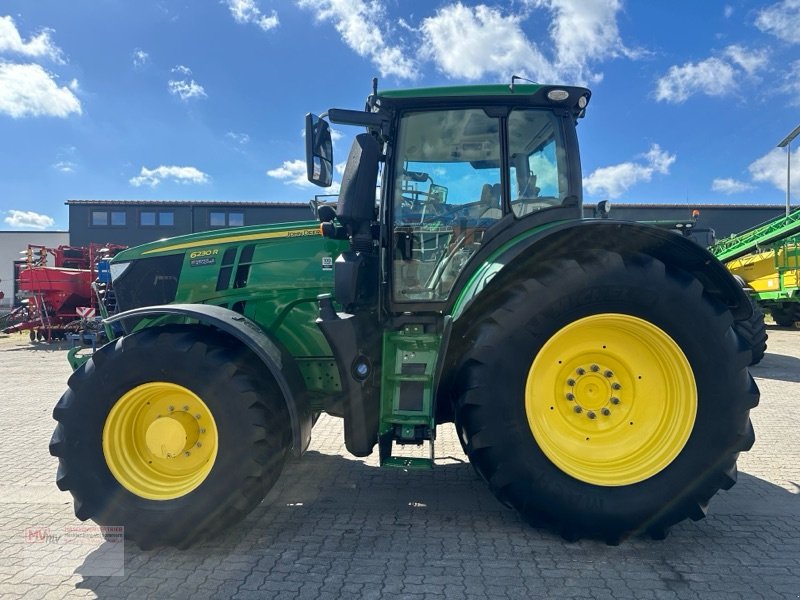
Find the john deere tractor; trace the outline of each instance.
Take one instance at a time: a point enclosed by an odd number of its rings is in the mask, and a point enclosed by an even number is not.
[[[53,413],[58,423],[49,448],[59,459],[57,486],[73,493],[76,517],[125,527],[125,534],[144,547],[167,544],[185,547],[231,526],[259,504],[281,474],[288,457],[306,451],[319,413],[342,417],[346,449],[359,458],[377,451],[382,467],[412,470],[432,467],[437,424],[453,422],[466,455],[497,498],[531,523],[548,526],[568,538],[593,537],[613,543],[638,532],[661,538],[675,522],[703,518],[712,495],[735,484],[737,455],[754,444],[749,415],[760,395],[747,369],[752,353],[733,325],[750,317],[752,308],[740,285],[712,255],[687,239],[655,227],[609,219],[583,220],[580,164],[576,127],[591,98],[587,88],[513,83],[379,92],[375,81],[364,111],[334,109],[306,119],[308,179],[330,187],[334,168],[330,122],[361,127],[347,159],[336,205],[315,203],[316,221],[212,231],[154,242],[119,253],[110,265],[120,313],[105,322],[118,335],[75,371]]]

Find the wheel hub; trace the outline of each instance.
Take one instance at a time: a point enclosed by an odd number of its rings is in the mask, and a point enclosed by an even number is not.
[[[665,468],[680,452],[691,434],[697,408],[697,393],[692,370],[684,354],[672,338],[653,324],[633,316],[608,313],[583,318],[562,328],[547,341],[534,360],[527,379],[525,405],[529,425],[536,442],[548,458],[563,471],[580,480],[599,485],[626,485],[651,477]]]
[[[215,422],[207,405],[194,393],[182,386],[165,382],[151,382],[133,388],[117,401],[107,417],[103,432],[103,452],[109,469],[119,483],[129,491],[141,497],[158,500],[174,499],[187,494],[201,484],[210,472],[216,458],[218,442],[218,434]]]

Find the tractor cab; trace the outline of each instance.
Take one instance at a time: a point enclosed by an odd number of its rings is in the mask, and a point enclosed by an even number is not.
[[[332,109],[326,115],[334,123],[366,126],[367,132],[357,136],[345,167],[336,213],[325,213],[322,234],[351,240],[353,253],[376,256],[374,260],[346,256],[344,262],[359,261],[359,269],[339,268],[346,279],[361,269],[373,270],[374,280],[382,283],[371,295],[360,289],[360,298],[390,313],[429,311],[446,312],[480,260],[473,260],[493,240],[507,240],[539,223],[581,217],[581,177],[574,123],[583,115],[591,93],[585,88],[511,84],[378,92],[376,83],[363,112]],[[313,115],[307,115],[307,164],[309,181],[322,186],[331,186],[333,157],[329,123]],[[339,298],[335,299],[345,306],[355,299],[352,294]]]
[[[323,236],[350,240],[350,248],[335,260],[333,297],[322,298],[320,325],[342,366],[343,387],[350,389],[349,406],[355,406],[359,415],[379,404],[368,396],[380,393],[383,418],[379,431],[393,431],[408,420],[415,426],[394,437],[398,441],[418,443],[431,435],[438,358],[445,355],[451,311],[472,276],[492,252],[519,235],[545,224],[581,217],[581,174],[575,126],[588,104],[590,92],[583,88],[513,84],[378,92],[375,81],[364,112],[330,109],[326,117],[333,123],[364,126],[367,131],[356,136],[345,167],[335,213],[328,208],[319,212]],[[331,185],[334,162],[329,122],[313,114],[305,118],[308,180],[323,187]],[[355,455],[369,454],[376,440],[367,422],[363,434],[348,432],[346,415],[346,442]],[[406,349],[416,344],[430,360],[408,364]],[[409,415],[415,412],[425,416],[421,424]],[[380,370],[383,381],[370,383]],[[389,458],[382,449],[382,462]]]

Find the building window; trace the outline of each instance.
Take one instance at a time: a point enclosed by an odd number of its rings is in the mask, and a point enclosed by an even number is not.
[[[228,212],[214,211],[209,213],[209,223],[210,227],[236,227],[244,225],[244,212]]]
[[[108,211],[91,211],[91,222],[92,226],[108,226]]]
[[[126,213],[122,211],[111,211],[111,226],[126,226]]]
[[[139,217],[139,222],[140,226],[156,226],[156,213],[153,211],[141,211]]]
[[[174,226],[174,211],[160,211],[158,214],[158,222],[159,226],[170,226],[168,227]]]

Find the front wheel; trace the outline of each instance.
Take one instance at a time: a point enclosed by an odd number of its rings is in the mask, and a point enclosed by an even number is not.
[[[234,524],[254,508],[277,480],[286,459],[290,441],[289,420],[283,397],[274,382],[259,373],[250,356],[235,340],[203,326],[167,326],[142,330],[105,346],[71,376],[67,389],[52,413],[58,422],[50,444],[50,453],[59,458],[57,485],[73,494],[76,516],[82,520],[90,518],[101,525],[124,526],[126,536],[145,548],[160,545],[186,547]]]
[[[470,460],[500,500],[516,508],[530,523],[551,525],[568,538],[597,537],[613,543],[642,530],[661,538],[671,525],[687,517],[701,518],[712,495],[735,482],[737,453],[750,448],[754,439],[748,411],[758,403],[758,391],[746,368],[752,354],[732,328],[730,311],[705,293],[701,284],[688,274],[645,256],[624,257],[598,250],[574,260],[551,260],[529,270],[525,279],[499,293],[493,312],[474,319],[464,338],[469,345],[459,377],[456,422]]]

